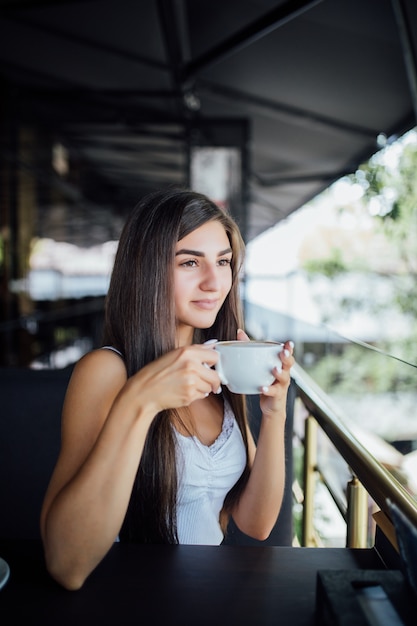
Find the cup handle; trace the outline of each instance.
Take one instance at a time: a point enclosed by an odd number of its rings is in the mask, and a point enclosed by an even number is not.
[[[228,382],[224,373],[221,362],[221,355],[219,351],[218,353],[218,360],[215,366],[215,368],[223,385],[227,385],[229,383]]]

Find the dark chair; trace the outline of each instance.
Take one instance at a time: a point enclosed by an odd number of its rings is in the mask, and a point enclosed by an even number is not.
[[[61,370],[34,370],[22,368],[1,368],[0,373],[0,394],[1,402],[0,425],[0,538],[33,539],[40,539],[39,518],[42,501],[60,448],[60,432],[61,410],[66,389],[72,370],[72,366]]]
[[[296,395],[296,388],[295,383],[291,380],[287,401],[287,418],[285,428],[285,445],[286,455],[285,464],[286,470],[284,495],[282,505],[278,519],[268,539],[260,541],[250,538],[239,530],[232,520],[229,526],[228,532],[224,543],[230,545],[238,544],[241,545],[270,545],[291,546],[293,539],[293,497],[292,493],[293,475],[293,438],[294,406]],[[256,442],[259,432],[261,417],[261,413],[259,407],[259,396],[247,396],[247,400],[252,432]]]

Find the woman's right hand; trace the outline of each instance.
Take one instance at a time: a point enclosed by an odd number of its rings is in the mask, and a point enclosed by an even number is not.
[[[129,379],[127,386],[137,390],[137,398],[142,406],[148,400],[154,407],[155,414],[164,409],[177,408],[188,406],[196,400],[201,399],[212,393],[218,393],[221,384],[218,374],[212,367],[217,363],[218,355],[211,345],[199,345],[195,344],[178,348],[166,354],[147,365]]]

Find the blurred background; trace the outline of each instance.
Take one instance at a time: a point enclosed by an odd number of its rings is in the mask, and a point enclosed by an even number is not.
[[[417,134],[417,4],[411,0],[231,0],[225,3],[218,0],[0,0],[0,367],[5,368],[60,369],[71,365],[85,352],[100,345],[104,302],[120,230],[129,212],[144,193],[176,184],[204,192],[232,212],[248,245],[242,284],[247,329],[254,337],[295,341],[297,361],[348,415],[349,425],[413,494],[417,492],[416,368],[417,364]],[[323,532],[329,542],[337,527],[332,516]],[[326,443],[321,456],[333,462]]]

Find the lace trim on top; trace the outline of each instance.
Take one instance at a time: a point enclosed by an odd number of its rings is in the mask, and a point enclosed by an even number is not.
[[[209,447],[208,445],[209,452],[213,455],[222,447],[229,438],[232,432],[234,425],[234,415],[232,409],[225,399],[224,401],[224,415],[222,427],[222,431],[214,442]]]
[[[181,433],[172,425],[173,430],[178,438],[191,439],[204,448],[209,451],[210,455],[215,455],[218,450],[222,447],[229,438],[233,430],[235,421],[234,414],[231,407],[225,399],[224,402],[224,413],[222,425],[222,430],[214,442],[210,445],[203,444],[196,435],[190,436],[184,435]]]

